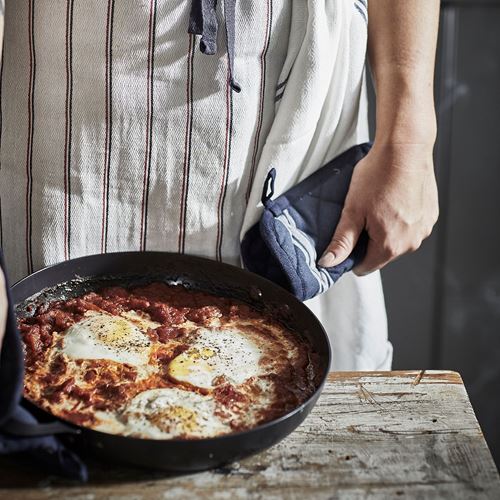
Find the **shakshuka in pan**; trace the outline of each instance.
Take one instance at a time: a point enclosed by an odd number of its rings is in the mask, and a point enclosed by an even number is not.
[[[25,350],[25,397],[36,405],[65,420],[103,432],[152,439],[190,439],[214,437],[252,428],[286,414],[304,402],[316,390],[319,374],[317,360],[308,343],[274,318],[234,299],[163,283],[154,283],[138,287],[109,287],[74,298],[40,305],[32,316],[18,319]]]

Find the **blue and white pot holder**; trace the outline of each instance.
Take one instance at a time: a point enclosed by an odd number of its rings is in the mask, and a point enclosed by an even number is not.
[[[367,233],[363,232],[350,256],[343,262],[331,268],[320,267],[317,262],[329,244],[339,221],[355,165],[366,155],[371,147],[370,142],[351,147],[282,195],[272,200],[276,170],[271,168],[264,184],[262,199],[264,211],[258,223],[249,229],[242,240],[241,251],[243,262],[246,268],[284,287],[301,300],[304,301],[324,292],[332,286],[344,273],[349,271],[364,258],[368,241]]]

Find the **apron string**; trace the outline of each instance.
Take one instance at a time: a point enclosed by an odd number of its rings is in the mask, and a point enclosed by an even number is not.
[[[216,13],[217,0],[192,0],[188,29],[188,33],[201,35],[200,46],[200,51],[205,54],[212,55],[216,53],[217,49],[217,39],[218,25]],[[230,84],[231,88],[236,92],[240,92],[241,88],[234,78],[234,57],[235,35],[235,8],[236,0],[224,0],[225,29],[226,35],[226,43],[228,59]]]

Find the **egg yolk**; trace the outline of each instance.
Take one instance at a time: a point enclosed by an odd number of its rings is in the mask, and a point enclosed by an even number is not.
[[[191,433],[197,431],[199,427],[197,420],[197,416],[196,412],[182,406],[172,405],[162,410],[147,416],[147,419],[154,425],[166,432],[172,432],[172,427],[180,427],[181,431],[185,433]]]
[[[173,359],[169,365],[168,369],[168,373],[172,378],[176,379],[188,377],[193,373],[208,373],[213,372],[214,369],[209,360],[215,356],[215,351],[206,347],[200,349],[196,348],[192,348]]]
[[[130,322],[124,319],[114,317],[112,321],[107,320],[99,322],[96,322],[97,334],[98,338],[105,344],[117,344],[123,342],[123,340],[128,339],[132,330]]]

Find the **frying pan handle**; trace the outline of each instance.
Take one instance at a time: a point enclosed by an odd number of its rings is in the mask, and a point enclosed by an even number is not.
[[[24,437],[34,437],[45,436],[55,434],[80,434],[82,430],[66,424],[62,422],[58,421],[47,423],[36,423],[34,424],[21,422],[17,420],[10,419],[2,425],[1,430],[9,434]]]

